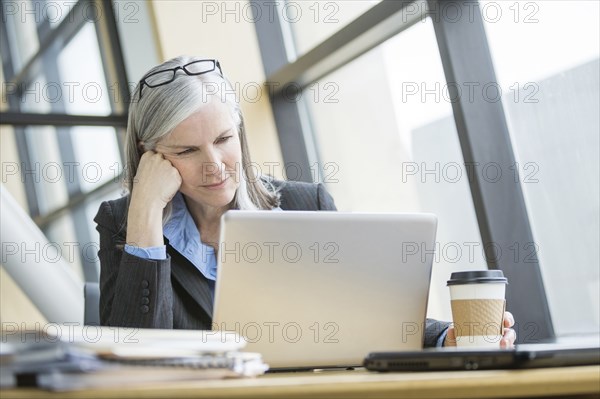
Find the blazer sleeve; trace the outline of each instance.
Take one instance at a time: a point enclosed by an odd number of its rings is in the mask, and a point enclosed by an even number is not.
[[[139,258],[124,251],[125,238],[124,234],[119,234],[121,218],[115,217],[114,202],[103,202],[94,220],[97,224],[96,228],[100,236],[100,248],[98,254],[101,266],[100,279],[100,321],[102,325],[125,327],[152,328],[160,328],[169,329],[173,328],[172,296],[170,256],[163,260],[152,260]]]
[[[436,347],[439,340],[442,334],[446,332],[451,323],[428,318],[426,319],[425,328],[424,347]]]
[[[322,183],[318,183],[317,188],[318,210],[329,210],[333,211],[337,210],[334,201],[333,197],[329,194]]]
[[[337,211],[333,198],[327,191],[325,187],[322,183],[313,183],[289,181],[273,181],[273,185],[276,187],[280,194],[280,206],[282,210],[297,211]]]

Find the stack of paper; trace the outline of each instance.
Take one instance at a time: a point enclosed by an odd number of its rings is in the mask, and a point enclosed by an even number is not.
[[[247,342],[235,332],[188,330],[168,330],[62,325],[51,325],[54,327],[38,331],[3,331],[0,353],[1,374],[0,386],[34,386],[55,390],[65,390],[158,382],[233,377],[252,377],[264,373],[269,367],[262,362],[261,354],[240,351]]]

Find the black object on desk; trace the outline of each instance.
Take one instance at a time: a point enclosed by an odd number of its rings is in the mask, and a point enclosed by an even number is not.
[[[409,352],[377,352],[371,353],[364,359],[364,365],[368,370],[377,371],[430,371],[453,370],[504,369],[551,367],[560,367],[580,365],[591,365],[600,364],[600,347],[574,346],[567,346],[555,344],[529,344],[519,346],[515,349],[476,349],[434,348]]]

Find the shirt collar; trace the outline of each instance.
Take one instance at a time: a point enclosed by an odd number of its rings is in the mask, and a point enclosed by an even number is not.
[[[172,208],[172,213],[170,218],[164,226],[163,231],[171,246],[192,263],[206,277],[213,280],[216,278],[216,262],[214,248],[201,242],[200,233],[186,205],[182,194],[178,191],[171,202]]]

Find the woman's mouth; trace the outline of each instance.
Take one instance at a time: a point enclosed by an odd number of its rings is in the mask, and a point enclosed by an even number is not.
[[[216,183],[205,185],[203,185],[200,187],[211,190],[216,190],[220,189],[224,187],[228,179],[228,177],[221,181]]]

